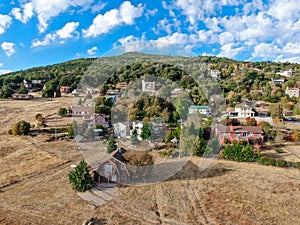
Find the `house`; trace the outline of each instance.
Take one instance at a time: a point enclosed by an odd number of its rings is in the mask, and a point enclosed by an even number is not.
[[[126,89],[128,84],[126,83],[128,82],[121,82],[116,84],[116,88],[121,89]]]
[[[119,94],[119,90],[116,90],[110,89],[105,93],[108,95],[118,95]]]
[[[93,114],[93,121],[95,125],[101,125],[105,128],[109,128],[109,117],[107,115],[101,114]]]
[[[255,114],[255,113],[250,106],[249,106],[245,104],[240,104],[242,105],[236,105],[235,107],[235,111],[229,112],[229,117],[232,118],[246,118],[251,117],[249,118],[254,118]]]
[[[61,95],[65,95],[69,93],[70,93],[70,87],[68,86],[62,86],[61,85],[60,90]]]
[[[218,79],[220,77],[221,73],[221,71],[217,70],[212,70],[211,69],[210,74],[213,79]]]
[[[29,81],[23,80],[23,82],[24,86],[28,89],[32,89],[32,83],[27,82]]]
[[[30,100],[34,98],[34,96],[29,94],[18,94],[16,93],[12,95],[12,99],[15,100]]]
[[[276,84],[283,84],[285,81],[285,79],[283,78],[278,79],[280,78],[271,78],[272,81]]]
[[[127,152],[126,151],[123,147],[121,147],[105,157],[99,164],[99,165],[94,168],[93,173],[94,177],[94,181],[98,183],[117,183],[126,184],[130,182],[131,181],[131,177],[129,169],[126,166],[126,162],[127,162],[123,155]]]
[[[137,138],[138,140],[142,140],[141,135],[143,127],[143,122],[139,121],[134,121],[130,123],[130,136],[132,136],[133,129],[134,130],[138,131],[137,132]]]
[[[142,80],[142,92],[149,92],[147,93],[155,92],[155,81],[151,82],[147,82],[144,80]]]
[[[289,70],[283,72],[279,72],[275,73],[285,77],[291,77],[293,74],[292,69],[289,69]]]
[[[285,94],[289,96],[290,98],[294,97],[298,98],[300,95],[300,89],[298,88],[291,88],[287,87],[285,91]]]
[[[71,106],[69,110],[69,116],[78,117],[80,117],[90,115],[93,113],[93,107],[89,106]]]
[[[208,106],[201,106],[193,105],[189,107],[189,114],[196,114],[198,113],[202,115],[203,116],[208,117],[212,115],[212,112],[210,107]]]
[[[245,141],[247,142],[252,141],[255,143],[262,144],[264,139],[263,132],[259,126],[230,126],[218,125],[215,130],[216,138],[217,136],[220,144],[224,144],[226,139],[227,140],[231,142],[234,141]]]
[[[114,136],[118,138],[129,138],[130,136],[130,127],[128,122],[119,122],[114,124],[113,123],[114,131]]]

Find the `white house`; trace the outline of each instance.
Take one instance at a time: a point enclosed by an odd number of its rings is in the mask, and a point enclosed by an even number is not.
[[[139,121],[133,121],[130,127],[130,137],[132,134],[133,130],[136,130],[137,132],[137,138],[138,140],[142,140],[141,136],[140,136],[142,132],[143,126],[143,122]]]
[[[285,77],[291,77],[293,74],[292,69],[282,72],[278,72],[275,74],[278,74]]]
[[[300,95],[300,89],[298,88],[291,88],[287,87],[285,91],[285,94],[289,96],[290,98],[295,97],[297,97],[297,99]]]
[[[254,118],[255,114],[255,113],[252,109],[252,108],[246,105],[236,105],[235,110],[236,111],[230,112],[229,113],[229,117],[232,118],[246,118],[251,117],[249,118]]]
[[[114,124],[113,125],[114,129],[114,133],[115,137],[122,138],[128,138],[130,134],[130,130],[129,123],[127,122],[119,122]]]
[[[212,115],[211,108],[208,106],[201,106],[193,105],[189,107],[189,114],[196,114],[198,113],[206,117],[207,117]]]
[[[216,79],[220,77],[221,73],[221,71],[217,70],[212,70],[211,69],[210,74],[213,79]]]
[[[143,80],[142,81],[142,92],[155,92],[155,81],[151,82],[147,82]]]

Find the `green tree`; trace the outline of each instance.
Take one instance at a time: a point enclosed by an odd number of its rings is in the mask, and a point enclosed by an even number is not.
[[[28,135],[30,131],[30,123],[27,122],[23,120],[20,121],[15,124],[14,125],[11,130],[13,135]]]
[[[69,124],[71,125],[68,127],[68,137],[70,138],[74,138],[74,128],[73,124]]]
[[[109,139],[107,148],[106,153],[109,154],[114,151],[115,151],[117,147],[116,144],[116,143],[114,139],[113,135],[111,135]]]
[[[65,108],[59,108],[58,113],[58,115],[62,117],[66,117],[67,115],[68,110]]]
[[[131,137],[131,143],[134,147],[135,146],[139,144],[139,141],[137,137],[138,134],[136,129],[135,128],[132,132]]]
[[[140,135],[143,140],[147,140],[151,135],[151,131],[150,124],[148,123],[144,123],[142,130],[141,135]]]
[[[273,104],[270,108],[271,117],[274,119],[281,119],[279,120],[283,119],[283,109],[282,105],[277,103],[278,104]]]
[[[82,161],[73,169],[75,170],[70,171],[68,175],[69,181],[71,184],[74,190],[81,191],[79,192],[84,192],[91,189],[93,185],[93,181],[88,169],[87,163],[83,161]]]
[[[18,91],[19,94],[28,94],[28,90],[24,84],[22,83]]]
[[[0,97],[3,98],[10,98],[14,92],[11,87],[10,85],[3,85],[0,91]]]

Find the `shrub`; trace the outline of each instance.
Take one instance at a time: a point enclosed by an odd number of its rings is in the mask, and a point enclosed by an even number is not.
[[[66,117],[67,116],[67,112],[68,112],[66,108],[60,108],[58,111],[58,115],[60,115],[62,117]]]
[[[38,113],[39,114],[36,114],[35,118],[38,122],[42,122],[44,118],[43,118],[42,114]]]
[[[276,160],[274,158],[266,157],[261,157],[259,161],[261,164],[268,166],[275,166]]]
[[[291,162],[291,167],[300,169],[300,162]]]
[[[284,167],[288,164],[287,163],[286,161],[281,159],[277,159],[275,163],[275,166],[280,167]]]
[[[23,120],[15,124],[14,125],[11,130],[11,133],[14,135],[28,135],[30,131],[30,123],[27,122]]]

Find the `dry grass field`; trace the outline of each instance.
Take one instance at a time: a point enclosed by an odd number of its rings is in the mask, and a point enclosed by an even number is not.
[[[6,131],[21,118],[33,123],[36,114],[51,115],[59,120],[56,114],[59,107],[66,107],[72,104],[72,100],[68,97],[50,101],[39,99],[29,102],[5,100],[0,101],[0,109],[3,116],[0,122],[1,137],[0,142],[0,225],[41,224],[45,225],[62,224],[81,224],[90,217],[96,217],[103,220],[105,224],[176,224],[180,225],[193,224],[300,224],[300,170],[292,169],[269,167],[251,163],[239,163],[220,160],[215,160],[211,166],[205,171],[199,171],[200,158],[193,158],[181,171],[165,182],[118,188],[119,195],[109,202],[101,206],[96,207],[80,198],[70,185],[67,176],[72,164],[77,164],[82,158],[75,142],[63,140],[52,142],[47,142],[47,137],[42,135],[34,137],[21,137],[7,136]],[[61,120],[61,124],[70,122],[70,118]]]

